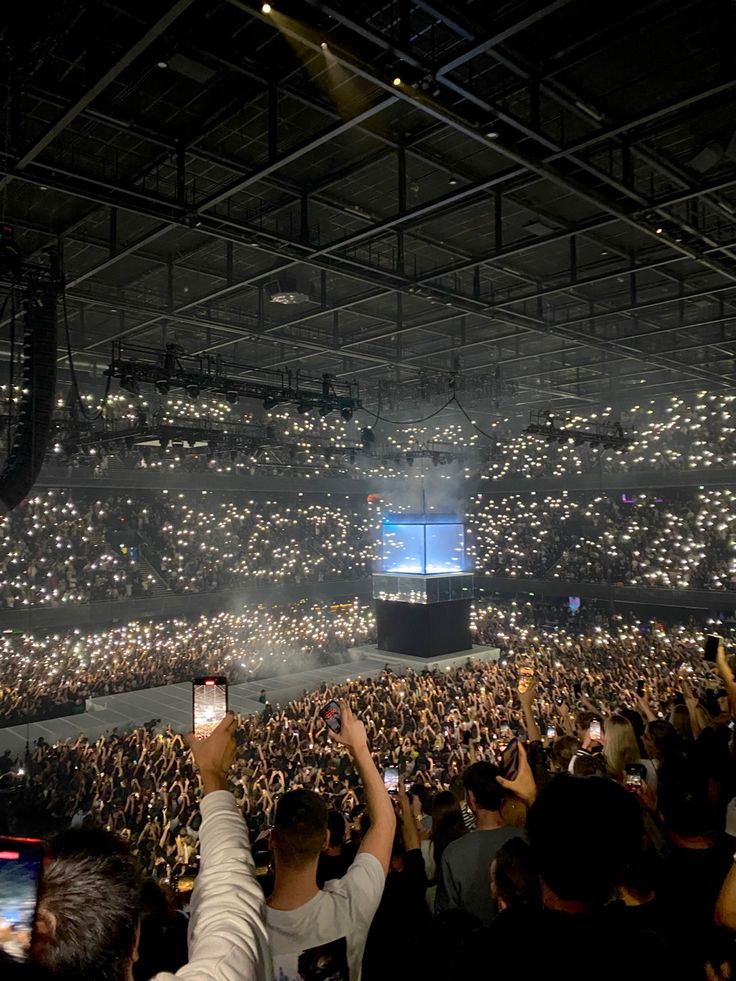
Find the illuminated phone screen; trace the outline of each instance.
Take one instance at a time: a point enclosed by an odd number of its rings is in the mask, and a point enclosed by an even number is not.
[[[193,680],[193,730],[196,737],[200,739],[205,738],[211,734],[224,717],[228,709],[227,678],[219,676],[203,677]]]
[[[13,960],[23,962],[28,959],[35,919],[39,887],[43,865],[43,845],[35,840],[0,838],[0,951]]]

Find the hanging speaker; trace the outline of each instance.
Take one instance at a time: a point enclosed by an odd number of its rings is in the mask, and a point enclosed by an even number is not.
[[[23,391],[19,405],[13,439],[8,458],[0,476],[0,510],[10,511],[25,499],[35,484],[42,466],[50,438],[56,391],[57,357],[57,290],[53,287],[33,287],[24,296],[24,322],[22,383]]]

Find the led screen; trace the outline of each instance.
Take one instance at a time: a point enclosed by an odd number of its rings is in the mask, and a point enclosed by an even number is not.
[[[384,572],[424,573],[424,524],[387,524],[383,525],[382,552],[382,564]]]
[[[426,529],[426,574],[460,572],[464,570],[464,527],[460,524],[427,524]]]

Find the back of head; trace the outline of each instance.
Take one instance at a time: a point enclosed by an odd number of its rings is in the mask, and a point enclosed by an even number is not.
[[[36,935],[33,948],[33,961],[57,977],[81,981],[124,981],[128,974],[141,914],[141,884],[137,866],[127,847],[113,834],[100,830],[75,830],[61,833],[50,843],[51,859],[44,869],[39,898]]]
[[[465,772],[463,778],[463,783],[471,805],[485,810],[496,811],[500,809],[504,796],[504,792],[497,780],[500,773],[499,769],[493,764],[487,761],[478,761],[470,766]]]
[[[460,803],[464,802],[466,799],[465,789],[461,775],[456,775],[451,779],[449,786],[449,791],[455,796],[456,800]]]
[[[625,765],[639,761],[640,756],[639,747],[633,727],[628,719],[619,714],[613,714],[606,721],[604,754],[612,776],[620,781],[623,777]]]
[[[609,774],[605,758],[602,753],[591,754],[585,751],[579,751],[573,759],[571,772],[576,776],[588,776],[607,777]]]
[[[319,795],[311,791],[300,789],[287,792],[277,804],[272,837],[272,845],[276,858],[277,868],[281,866],[300,870],[317,859],[324,845],[328,824],[328,807]]]
[[[580,742],[576,736],[567,735],[563,735],[554,740],[550,748],[553,761],[557,767],[562,772],[567,772],[570,763],[580,746]]]
[[[648,723],[646,730],[646,737],[657,759],[667,763],[678,763],[683,757],[681,741],[673,725],[664,720],[658,719]]]
[[[691,742],[693,739],[692,728],[689,711],[686,705],[682,704],[674,704],[670,713],[670,723],[680,739],[685,743]]]
[[[619,785],[607,779],[558,775],[543,789],[529,813],[528,832],[533,860],[544,883],[560,900],[579,903],[591,907],[606,903],[629,861],[638,848],[641,835],[641,814],[638,802]]]
[[[522,837],[515,837],[506,842],[496,854],[492,869],[492,882],[496,899],[506,908],[515,908],[520,906],[535,907],[541,906],[541,895],[538,875],[532,861],[531,850],[527,842]]]
[[[660,801],[660,812],[667,831],[671,832],[684,839],[692,839],[706,836],[712,828],[712,824],[708,808],[704,802],[690,792],[682,791],[677,791],[663,795]]]
[[[434,796],[432,803],[432,823],[431,836],[433,844],[433,851],[435,863],[439,866],[445,849],[449,844],[468,833],[464,822],[463,815],[459,802],[451,791],[441,791]]]

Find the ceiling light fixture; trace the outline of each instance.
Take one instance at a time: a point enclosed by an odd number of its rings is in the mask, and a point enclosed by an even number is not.
[[[401,84],[401,78],[397,76],[394,78],[392,83],[394,87],[399,87]]]
[[[157,62],[157,67],[160,69],[166,69],[168,66],[168,62],[162,59]]]
[[[263,3],[261,9],[262,13],[267,15],[271,13],[272,12],[272,8],[270,4],[268,3]]]
[[[320,46],[322,50],[326,50],[328,49],[328,45],[326,41],[322,41],[324,42],[321,42]]]

